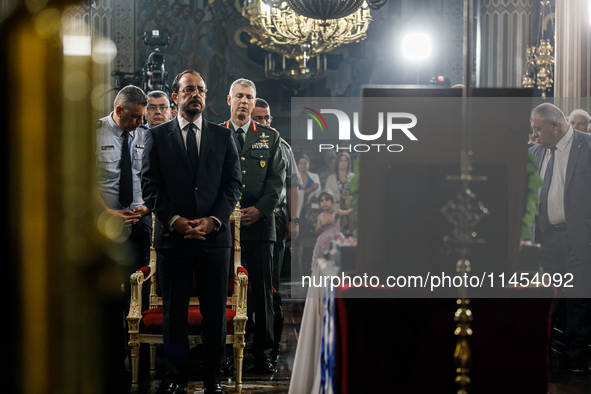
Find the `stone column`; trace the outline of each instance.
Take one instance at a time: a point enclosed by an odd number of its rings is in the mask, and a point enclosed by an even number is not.
[[[481,0],[478,9],[476,59],[477,57],[476,78],[478,87],[520,87],[524,70],[526,47],[531,44],[534,8],[534,0]]]
[[[591,94],[591,25],[589,9],[591,5],[589,0],[556,0],[556,54],[555,77],[555,97],[574,98],[588,98]],[[574,103],[575,107],[579,103]]]

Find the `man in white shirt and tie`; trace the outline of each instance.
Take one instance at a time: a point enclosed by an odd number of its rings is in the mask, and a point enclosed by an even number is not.
[[[591,331],[591,304],[589,300],[591,293],[591,207],[588,200],[591,195],[591,135],[577,131],[570,126],[562,111],[552,104],[545,103],[536,107],[531,113],[532,141],[536,144],[529,149],[536,157],[540,176],[544,179],[545,185],[540,191],[539,213],[536,219],[535,232],[535,241],[541,244],[540,257],[540,264],[544,271],[553,275],[553,283],[560,291],[553,307],[553,326],[560,322],[560,318],[564,319],[565,346],[564,351],[569,371],[576,374],[589,373],[589,368],[585,359],[585,351]]]

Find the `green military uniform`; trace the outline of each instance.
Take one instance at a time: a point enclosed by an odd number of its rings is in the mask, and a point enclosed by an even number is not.
[[[279,354],[279,348],[283,327],[283,314],[281,296],[279,292],[281,273],[285,256],[286,243],[285,238],[290,220],[292,219],[288,210],[287,199],[288,188],[297,188],[303,184],[296,164],[291,146],[282,137],[280,143],[280,147],[283,159],[285,163],[286,175],[285,181],[279,201],[275,211],[276,241],[273,246],[273,285],[277,291],[274,294],[274,312],[275,316],[274,327],[274,345],[272,355],[273,362],[276,362]],[[292,200],[292,204],[297,203]]]
[[[281,154],[279,133],[274,129],[257,123],[251,120],[245,135],[244,143],[241,150],[236,129],[230,120],[223,124],[232,131],[239,152],[243,186],[240,202],[242,208],[253,206],[262,213],[261,219],[249,226],[241,226],[241,235],[242,261],[249,273],[249,281],[252,285],[252,296],[248,297],[249,303],[248,311],[251,318],[253,311],[256,317],[252,350],[256,362],[270,361],[273,344],[273,302],[272,279],[273,247],[276,238],[274,210],[279,200],[285,180],[285,164]]]
[[[284,259],[285,243],[285,236],[290,218],[287,205],[287,188],[296,188],[302,185],[302,181],[296,164],[291,146],[281,137],[280,147],[285,164],[286,174],[285,183],[277,206],[275,210],[276,234],[277,238],[274,247],[274,285],[278,291],[281,272]]]

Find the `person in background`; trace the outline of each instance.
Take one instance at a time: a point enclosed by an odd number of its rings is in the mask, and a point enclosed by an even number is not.
[[[331,242],[344,236],[341,231],[340,218],[349,214],[353,211],[350,208],[346,210],[334,209],[334,197],[330,191],[326,190],[320,193],[319,202],[322,211],[318,217],[315,229],[315,231],[318,236],[313,252],[312,260],[312,264],[316,264],[317,260],[323,257],[325,253],[329,250]]]
[[[315,223],[311,221],[311,205],[308,203],[317,199],[321,192],[320,187],[320,180],[318,174],[309,171],[310,163],[310,158],[306,155],[304,155],[298,159],[298,170],[303,184],[299,187],[300,193],[300,203],[301,207],[300,212],[300,219],[302,224],[302,228],[308,228],[315,225]]]
[[[317,173],[320,181],[320,185],[325,185],[327,180],[329,176],[335,173],[336,160],[337,154],[332,150],[324,150],[322,153],[322,166]],[[313,164],[309,160],[309,165]]]
[[[273,298],[275,319],[274,324],[274,346],[271,356],[271,360],[275,365],[279,356],[280,344],[283,326],[283,316],[282,303],[280,291],[281,274],[285,259],[291,257],[291,253],[286,254],[286,241],[298,239],[300,222],[299,211],[299,197],[298,188],[302,183],[291,147],[284,138],[280,138],[280,147],[286,170],[285,183],[278,203],[275,210],[276,239],[273,254],[273,285],[274,289]],[[261,98],[257,98],[252,114],[252,119],[261,124],[271,127],[272,118],[270,106],[267,101]]]
[[[146,117],[147,123],[148,128],[152,128],[163,123],[167,122],[171,120],[171,112],[170,103],[168,97],[165,92],[159,90],[149,91],[148,96],[148,101]]]
[[[587,130],[591,120],[591,117],[588,112],[582,109],[574,109],[569,116],[570,125],[575,129],[581,132],[587,132]]]
[[[280,138],[280,147],[286,170],[286,180],[278,203],[275,209],[276,235],[277,239],[274,246],[274,273],[273,284],[277,291],[279,288],[279,277],[283,261],[286,240],[297,239],[299,232],[299,196],[298,189],[302,184],[302,180],[295,161],[292,149],[285,139]],[[271,127],[272,118],[269,105],[263,98],[257,98],[252,114],[252,119],[264,125]]]
[[[561,287],[552,309],[552,321],[554,328],[565,316],[564,329],[565,336],[564,353],[570,372],[576,374],[589,374],[589,367],[585,358],[591,326],[591,304],[588,291],[591,278],[591,207],[586,198],[591,194],[591,135],[577,131],[569,124],[562,111],[550,103],[545,103],[535,107],[530,116],[531,127],[533,132],[532,139],[536,145],[530,148],[530,152],[535,155],[540,175],[546,184],[540,191],[539,213],[536,218],[534,230],[534,240],[540,244],[540,265],[544,272],[566,278],[572,274],[572,287]]]
[[[335,197],[335,208],[345,210],[349,208],[353,200],[350,187],[350,182],[354,174],[352,171],[352,163],[350,155],[346,152],[342,152],[337,155],[335,174],[330,175],[327,179],[326,184],[324,189],[331,191]],[[354,229],[353,215],[348,215],[343,217],[341,221],[343,233],[348,236],[352,234]]]

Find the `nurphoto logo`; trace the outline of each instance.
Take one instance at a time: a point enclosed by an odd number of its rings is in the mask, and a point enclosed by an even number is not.
[[[409,130],[418,124],[416,116],[411,113],[403,112],[378,112],[378,126],[377,131],[368,134],[360,129],[358,112],[353,112],[353,123],[346,112],[336,109],[321,109],[317,111],[309,107],[304,107],[308,112],[304,112],[311,118],[307,120],[307,140],[314,140],[315,128],[324,134],[329,131],[326,120],[322,114],[331,114],[337,117],[338,125],[338,140],[344,142],[351,141],[353,134],[356,139],[363,141],[375,141],[381,138],[385,129],[387,141],[392,141],[394,135],[400,132],[412,141],[418,141],[417,137]],[[399,144],[371,143],[351,144],[345,145],[321,143],[319,146],[319,151],[336,149],[337,152],[344,150],[351,152],[364,152],[375,151],[402,152],[403,146]]]

